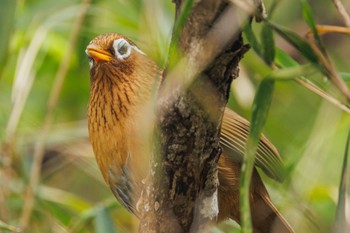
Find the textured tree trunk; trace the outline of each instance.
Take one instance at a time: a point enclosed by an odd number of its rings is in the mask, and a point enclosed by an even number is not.
[[[166,72],[160,90],[157,108],[158,142],[156,146],[152,168],[144,188],[140,202],[142,206],[139,232],[206,232],[211,221],[215,223],[218,211],[217,186],[218,188],[217,164],[221,151],[219,144],[220,127],[224,109],[226,105],[231,82],[238,74],[238,63],[247,49],[242,40],[239,24],[238,9],[227,1],[211,0],[194,1],[191,12],[181,32],[178,45],[182,53],[182,58]],[[180,15],[186,0],[175,0],[177,19]]]

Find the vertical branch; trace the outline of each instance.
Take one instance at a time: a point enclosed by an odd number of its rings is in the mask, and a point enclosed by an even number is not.
[[[158,95],[157,116],[158,131],[156,147],[152,164],[152,168],[139,201],[141,208],[141,220],[139,232],[201,232],[206,231],[209,223],[216,220],[218,212],[217,185],[217,164],[221,151],[219,144],[219,137],[222,117],[228,97],[229,88],[232,80],[238,72],[238,63],[247,48],[243,44],[240,34],[239,24],[236,9],[233,5],[225,1],[209,0],[195,1],[189,16],[183,27],[174,27],[181,33],[179,37],[172,41],[178,44],[171,46],[168,71],[164,78]],[[176,1],[176,17],[181,20],[182,13],[191,1]],[[179,56],[180,52],[183,55],[172,60],[172,56]],[[176,46],[180,51],[171,52]],[[173,33],[176,37],[178,31]]]
[[[48,133],[52,123],[55,109],[57,105],[59,97],[66,75],[68,71],[71,60],[72,54],[74,52],[77,40],[86,14],[91,0],[83,0],[82,5],[81,11],[79,13],[78,17],[73,26],[66,51],[59,68],[49,97],[47,111],[45,120],[37,141],[34,148],[34,158],[31,169],[30,179],[25,198],[24,206],[21,214],[20,223],[20,227],[24,230],[28,227],[35,200],[34,194],[38,186],[40,178],[41,165],[43,158],[45,146],[46,137]]]

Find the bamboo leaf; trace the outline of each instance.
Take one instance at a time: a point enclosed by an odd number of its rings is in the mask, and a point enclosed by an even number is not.
[[[306,22],[310,28],[312,30],[315,41],[319,44],[317,45],[321,45],[321,40],[315,23],[314,20],[313,14],[310,6],[307,0],[301,0],[302,6],[303,16]]]
[[[104,206],[100,206],[98,209],[95,219],[94,224],[96,233],[115,233],[117,232],[115,228],[112,220],[110,215],[109,214],[108,210]]]
[[[251,125],[247,142],[246,147],[245,155],[242,167],[242,173],[240,179],[240,194],[241,224],[241,228],[243,233],[252,232],[252,225],[250,213],[249,200],[249,195],[251,175],[253,170],[255,157],[258,144],[261,132],[267,118],[269,108],[271,104],[274,87],[274,81],[270,79],[264,79],[260,84],[254,99],[252,115],[251,120]]]
[[[268,65],[271,65],[273,63],[275,56],[275,47],[272,29],[266,24],[264,24],[261,34],[261,38],[263,50],[263,54],[264,60]]]
[[[261,46],[258,41],[253,31],[251,26],[251,22],[246,22],[243,28],[243,32],[245,35],[247,39],[249,44],[258,55],[261,56],[262,52],[262,50]]]
[[[299,63],[296,61],[285,52],[282,50],[278,48],[276,49],[275,60],[276,64],[280,66],[281,67],[292,67],[299,66]]]
[[[315,64],[320,65],[319,59],[318,58],[311,47],[308,42],[297,34],[292,31],[274,23],[267,21],[269,26],[271,26],[273,30],[274,30],[282,37],[286,40],[292,45],[306,58],[311,62]]]

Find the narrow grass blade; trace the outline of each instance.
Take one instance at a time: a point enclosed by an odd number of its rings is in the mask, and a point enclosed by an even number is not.
[[[274,81],[269,79],[264,79],[260,84],[254,99],[252,116],[251,121],[251,127],[250,129],[246,147],[245,155],[242,167],[242,171],[240,179],[240,200],[241,220],[241,224],[242,232],[245,233],[252,232],[252,225],[250,212],[249,201],[250,182],[253,169],[254,165],[255,156],[261,132],[267,118],[269,108],[271,104],[273,94],[274,86]]]
[[[346,144],[342,170],[341,177],[338,194],[338,203],[337,207],[336,214],[335,226],[336,230],[335,232],[348,232],[349,229],[346,228],[350,227],[347,225],[346,216],[346,194],[348,182],[348,157],[349,153],[350,135],[350,129],[349,131]]]

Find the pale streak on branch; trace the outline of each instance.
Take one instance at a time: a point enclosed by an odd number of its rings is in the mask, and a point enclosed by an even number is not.
[[[235,36],[240,32],[240,23],[237,19],[237,9],[232,3],[226,12],[219,19],[208,33],[206,37],[191,43],[189,52],[188,53],[189,55],[181,59],[168,75],[168,77],[161,92],[161,97],[169,100],[171,90],[175,87],[179,85],[183,91],[193,82],[197,75],[201,73],[212,61],[216,57],[217,57],[232,39]],[[186,73],[186,80],[179,80],[183,73]],[[240,19],[242,22],[244,17],[248,17],[248,13]],[[236,0],[232,0],[233,3]]]
[[[343,19],[343,21],[346,26],[346,27],[350,28],[350,17],[344,6],[340,0],[333,0],[333,2],[335,5],[335,6],[342,17]]]

